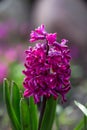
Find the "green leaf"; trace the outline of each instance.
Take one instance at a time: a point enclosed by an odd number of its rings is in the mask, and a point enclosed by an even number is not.
[[[11,103],[17,118],[20,123],[20,94],[19,89],[15,82],[13,81],[12,80],[11,89],[11,98],[10,96]]]
[[[56,105],[57,101],[52,98],[54,97],[50,97],[47,101],[45,110],[42,121],[41,125],[41,129],[39,130],[51,130],[52,128],[53,123],[55,115],[56,109]]]
[[[30,113],[28,103],[26,99],[22,98],[20,102],[20,112],[21,126],[21,130],[31,130],[31,126],[30,117]],[[33,117],[32,116],[32,118],[33,118]]]
[[[84,126],[84,119],[82,119],[77,125],[74,129],[75,130],[82,130]]]
[[[87,116],[84,115],[84,130],[87,130]]]
[[[16,116],[13,108],[10,100],[10,93],[9,84],[7,80],[8,79],[4,79],[3,88],[3,94],[6,106],[9,117],[13,128],[16,130],[20,130],[20,125],[18,120]]]
[[[77,107],[83,112],[86,117],[87,115],[87,108],[83,105],[80,103],[76,101],[74,101]]]
[[[29,108],[30,114],[31,126],[31,130],[37,130],[38,126],[38,119],[37,116],[38,118],[38,113],[37,106],[34,102],[33,96],[32,98],[31,96],[29,99]]]

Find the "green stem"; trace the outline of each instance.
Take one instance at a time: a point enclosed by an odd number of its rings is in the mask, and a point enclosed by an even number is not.
[[[84,115],[84,130],[87,130],[87,116]]]
[[[46,97],[44,95],[43,100],[41,110],[40,114],[39,123],[38,130],[40,130],[41,125],[44,113],[46,105]]]

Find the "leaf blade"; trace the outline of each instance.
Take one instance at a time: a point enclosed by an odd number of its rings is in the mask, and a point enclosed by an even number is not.
[[[14,111],[12,105],[10,101],[10,95],[9,84],[7,80],[8,79],[4,79],[3,86],[3,93],[4,99],[6,106],[8,114],[9,117],[13,128],[17,130],[21,129],[20,128],[20,125],[18,121]]]
[[[15,113],[18,120],[20,123],[20,105],[19,107],[20,101],[20,94],[19,89],[15,82],[13,81],[12,80],[11,87],[11,96],[10,97],[11,103]]]
[[[82,130],[84,126],[84,119],[82,119],[77,125],[74,129],[75,130]]]
[[[21,126],[21,130],[31,130],[31,126],[30,117],[29,107],[27,103],[27,100],[23,98],[21,98],[20,103],[20,112]]]
[[[37,106],[34,102],[34,101],[33,97],[30,97],[29,100],[29,108],[30,114],[31,124],[31,128],[32,126],[31,130],[37,130],[38,126],[38,120],[37,116],[38,118],[37,112],[38,114]],[[32,119],[32,117],[33,117],[33,118]]]
[[[56,109],[56,105],[57,101],[52,98],[54,97],[50,97],[47,101],[45,110],[44,114],[41,125],[41,129],[39,130],[51,130],[52,129],[52,125],[54,120]],[[49,119],[50,116],[50,121]],[[49,123],[48,124],[48,122],[49,122]]]
[[[74,101],[75,105],[83,112],[86,117],[87,115],[87,108],[83,105],[80,103],[76,101]]]

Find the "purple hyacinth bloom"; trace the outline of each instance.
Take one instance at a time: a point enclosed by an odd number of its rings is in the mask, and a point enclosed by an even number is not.
[[[34,30],[36,31],[31,32],[30,37],[31,37],[30,40],[31,42],[39,40],[44,40],[44,42],[42,43],[37,43],[35,47],[29,47],[29,49],[24,53],[26,53],[25,68],[26,68],[23,72],[25,75],[26,76],[23,83],[25,89],[24,93],[24,97],[28,97],[33,96],[34,98],[35,103],[41,102],[40,101],[41,97],[46,96],[44,97],[49,98],[52,94],[55,100],[56,99],[57,99],[59,94],[60,95],[62,96],[62,101],[66,101],[66,97],[65,97],[67,93],[70,89],[71,88],[70,81],[70,77],[71,73],[70,64],[71,57],[70,56],[70,51],[67,45],[66,44],[67,40],[63,39],[62,39],[61,43],[58,43],[56,40],[56,33],[52,34],[46,32],[44,28],[44,25],[42,25],[36,29]]]
[[[48,44],[51,44],[56,41],[57,34],[55,33],[52,34],[52,33],[49,34],[48,35],[47,33],[46,38],[48,42]]]
[[[30,41],[30,42],[34,42],[38,40],[44,40],[46,36],[46,33],[44,25],[42,25],[36,29],[34,30],[36,31],[31,31],[30,38],[31,36]]]

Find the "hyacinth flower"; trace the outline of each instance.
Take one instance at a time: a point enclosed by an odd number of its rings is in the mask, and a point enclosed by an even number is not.
[[[44,26],[45,25],[42,25],[36,29],[34,30],[36,31],[32,31],[30,35],[31,36],[30,41],[31,42],[38,42],[35,47],[29,47],[29,49],[25,51],[26,55],[25,68],[26,68],[23,72],[26,76],[23,83],[25,88],[24,95],[24,97],[28,97],[33,96],[34,98],[35,103],[36,103],[40,102],[41,98],[41,97],[45,96],[47,100],[51,95],[55,98],[53,99],[57,99],[59,94],[62,96],[62,101],[66,101],[66,100],[65,96],[70,89],[70,81],[69,81],[71,73],[70,66],[70,60],[71,58],[69,52],[70,54],[70,49],[69,51],[67,44],[66,46],[67,40],[63,39],[62,39],[61,43],[59,43],[56,41],[57,37],[56,33],[52,34],[46,32]],[[39,43],[38,40],[44,40],[43,43]]]
[[[57,34],[55,33],[47,33],[45,29],[44,25],[42,25],[36,29],[34,30],[36,31],[32,31],[30,35],[30,43],[37,42],[36,46],[34,47],[29,47],[29,49],[25,51],[26,55],[25,68],[26,68],[23,72],[26,76],[23,83],[25,89],[24,93],[24,97],[29,97],[33,96],[34,98],[34,102],[37,103],[41,101],[41,96],[43,99],[43,101],[49,99],[52,95],[55,101],[56,100],[60,94],[62,97],[62,102],[65,101],[66,101],[66,97],[65,97],[67,93],[70,89],[70,81],[69,81],[71,73],[70,66],[70,59],[71,59],[70,55],[70,51],[67,45],[66,46],[67,41],[66,39],[62,39],[60,43],[56,41],[57,37]],[[38,41],[42,41],[41,43]]]
[[[71,57],[70,56],[70,51],[67,45],[67,41],[66,39],[62,39],[60,43],[58,42],[57,41],[57,34],[55,33],[47,33],[43,24],[41,26],[32,31],[31,32],[29,41],[33,44],[35,41],[36,45],[34,47],[30,47],[25,51],[26,55],[25,64],[24,62],[25,69],[22,71],[25,76],[23,83],[24,88],[24,92],[20,94],[19,88],[17,86],[14,82],[10,83],[10,85],[6,79],[4,81],[4,87],[3,91],[4,93],[4,97],[6,104],[7,109],[9,116],[10,117],[13,130],[51,130],[52,128],[53,123],[55,115],[57,100],[61,95],[61,101],[64,102],[66,101],[66,96],[71,87],[70,82],[70,77],[71,73],[70,64]],[[37,108],[39,102],[41,104],[40,115],[40,117],[38,113],[38,109]],[[39,116],[39,120],[38,121],[38,116]]]

